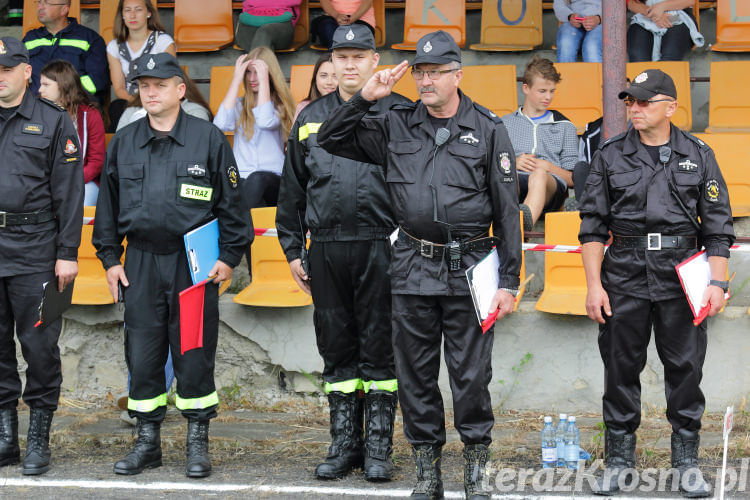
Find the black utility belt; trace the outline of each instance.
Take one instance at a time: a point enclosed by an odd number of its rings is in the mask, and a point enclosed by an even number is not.
[[[174,241],[167,240],[156,242],[138,239],[136,238],[128,238],[128,246],[150,253],[162,255],[166,255],[180,251],[184,251],[185,247],[183,242],[178,240],[172,240]]]
[[[50,209],[45,211],[25,213],[11,213],[3,211],[0,211],[0,228],[8,226],[40,224],[54,219],[54,215]]]
[[[697,238],[694,236],[664,235],[660,233],[650,233],[645,236],[629,236],[613,235],[613,246],[624,248],[629,248],[653,250],[672,249],[692,249],[697,247]]]
[[[430,259],[441,259],[454,250],[450,243],[446,244],[436,243],[414,237],[403,230],[403,228],[399,228],[398,233],[398,240],[417,251],[422,257]],[[497,245],[498,239],[494,237],[485,236],[465,241],[457,241],[458,247],[460,254],[466,254],[477,251],[484,252],[489,252],[493,247]]]

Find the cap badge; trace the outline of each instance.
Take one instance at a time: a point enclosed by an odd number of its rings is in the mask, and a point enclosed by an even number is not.
[[[648,74],[645,72],[643,72],[635,77],[634,81],[636,84],[640,84],[644,82],[648,79]]]
[[[355,35],[352,30],[353,29],[349,29],[349,30],[345,36],[346,39],[350,41],[354,39],[355,37]]]
[[[429,40],[424,44],[423,48],[423,52],[428,53],[432,50],[433,47],[432,46]]]
[[[156,64],[152,57],[150,58],[147,64],[147,68],[150,70],[152,70],[155,66]]]
[[[7,51],[5,46],[1,39],[0,42],[0,53],[1,55],[5,55]]]

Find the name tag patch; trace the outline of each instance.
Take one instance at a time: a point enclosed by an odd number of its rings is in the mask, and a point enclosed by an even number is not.
[[[697,164],[692,162],[688,159],[678,163],[678,167],[680,171],[691,172],[696,172],[698,167]]]
[[[36,135],[41,135],[43,131],[43,125],[34,123],[25,123],[22,132],[24,133]]]
[[[180,197],[188,199],[192,199],[202,201],[210,201],[212,196],[213,188],[198,186],[187,184],[181,184],[180,189]]]

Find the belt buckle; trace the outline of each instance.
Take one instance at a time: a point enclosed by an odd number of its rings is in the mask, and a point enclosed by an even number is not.
[[[433,258],[434,252],[434,245],[432,242],[425,240],[420,240],[420,256],[427,258]]]
[[[0,223],[0,228],[2,228],[6,227],[7,212],[3,211],[0,211],[0,216],[2,220],[2,223]]]
[[[662,237],[661,233],[648,233],[647,238],[647,250],[662,250]]]

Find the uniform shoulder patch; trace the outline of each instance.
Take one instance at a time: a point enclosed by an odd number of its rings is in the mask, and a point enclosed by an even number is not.
[[[228,181],[232,188],[235,189],[239,186],[239,180],[240,176],[237,167],[234,165],[230,165],[226,171]]]
[[[612,137],[605,141],[601,144],[600,145],[598,149],[602,149],[607,145],[616,141],[622,140],[627,135],[627,131],[625,131],[613,137]]]
[[[45,98],[38,97],[39,101],[44,103],[56,109],[56,110],[64,112],[65,110],[64,108],[56,103]]]
[[[475,102],[473,104],[476,110],[493,121],[494,123],[498,124],[502,123],[502,119],[496,114],[492,111],[485,107]]]
[[[698,145],[700,149],[705,150],[709,150],[710,146],[700,139],[696,137],[690,133],[682,130],[679,131],[689,140]]]
[[[720,200],[721,192],[718,181],[715,179],[709,179],[705,185],[705,198],[707,202],[715,203]]]

